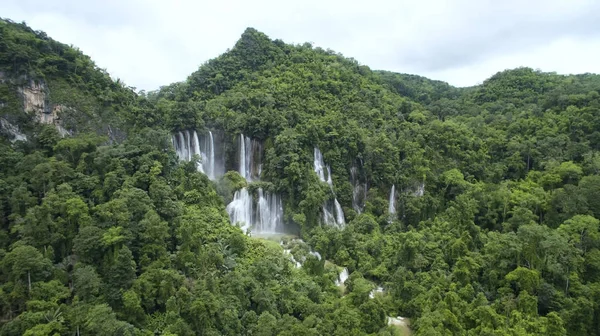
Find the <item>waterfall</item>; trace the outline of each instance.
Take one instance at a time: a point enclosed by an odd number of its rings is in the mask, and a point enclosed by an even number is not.
[[[293,263],[296,269],[297,268],[301,268],[302,266],[302,264],[296,260],[294,256],[292,255],[291,250],[292,249],[288,249],[284,248],[284,255],[288,255]]]
[[[395,204],[396,200],[395,189],[395,185],[393,185],[391,189],[389,199],[389,203],[388,212],[390,217],[390,221],[392,221],[394,219],[396,212]]]
[[[262,170],[262,158],[263,150],[261,142],[254,139],[250,141],[252,154],[251,156],[252,160],[250,163],[249,168],[251,179],[255,180],[259,180],[261,176]]]
[[[253,210],[252,197],[248,192],[247,188],[243,188],[235,192],[233,200],[226,208],[227,211],[233,224],[240,223],[243,225],[241,227],[243,231],[247,231],[251,227]]]
[[[327,172],[327,183],[332,190],[333,192],[333,183],[331,175],[330,167],[328,166],[326,166]]]
[[[362,213],[366,199],[367,193],[367,188],[366,183],[361,183],[359,176],[359,170],[357,166],[353,165],[350,170],[351,178],[351,183],[353,187],[353,196],[352,205],[354,209],[358,214]]]
[[[186,161],[191,161],[192,155],[191,143],[191,139],[189,131],[186,130],[185,132],[186,144],[186,153],[187,157]]]
[[[307,255],[302,255],[298,256],[298,260],[292,253],[292,250],[295,250],[298,255],[298,251],[308,252],[308,255],[312,256],[321,261],[322,257],[320,253],[312,250],[308,244],[307,244],[301,239],[294,238],[294,239],[283,241],[285,240],[281,240],[279,244],[283,249],[284,255],[289,256],[289,258],[294,264],[296,268],[300,268],[305,263],[307,259]]]
[[[266,192],[261,188],[256,188],[256,195],[251,195],[246,188],[235,192],[233,201],[226,207],[232,223],[241,222],[244,230],[252,229],[253,232],[261,234],[270,234],[279,232],[283,232],[283,204],[281,196],[275,193]],[[238,165],[238,171],[241,176],[245,178],[247,182],[254,182],[259,181],[262,169],[262,144],[256,140],[240,134],[238,143],[239,147]]]
[[[215,167],[216,163],[215,158],[214,139],[213,135],[211,131],[209,131],[209,144],[208,148],[209,158],[208,164],[209,162],[209,178],[214,179],[215,179]]]
[[[239,138],[239,144],[240,148],[239,155],[239,167],[238,171],[241,176],[246,179],[248,179],[247,169],[246,157],[247,159],[246,147],[246,143],[245,138],[243,134],[241,134]]]
[[[240,133],[239,140],[239,164],[238,171],[242,177],[244,177],[248,182],[259,179],[262,172],[262,144],[258,141],[250,138]]]
[[[328,225],[333,225],[336,223],[336,219],[333,214],[332,215],[333,210],[328,208],[327,204],[328,203],[324,204],[322,208],[323,214],[323,222]]]
[[[319,149],[315,147],[314,150],[314,169],[317,174],[321,182],[326,182],[325,176],[324,173],[324,166],[322,154]]]
[[[315,251],[309,251],[309,254],[315,257],[320,261],[322,260],[322,257],[320,253]]]
[[[334,225],[341,228],[345,227],[345,217],[341,206],[337,200],[333,187],[332,175],[331,174],[330,167],[324,163],[322,155],[319,149],[315,147],[314,150],[314,170],[321,182],[325,182],[329,185],[333,198],[333,203],[330,201],[326,201],[322,208],[323,214],[323,222],[327,225]],[[325,177],[325,171],[327,171],[327,177]]]
[[[191,161],[194,155],[198,155],[201,159],[201,161],[197,167],[197,171],[204,173],[213,181],[223,174],[223,161],[217,158],[217,148],[213,134],[210,130],[207,135],[198,135],[197,131],[193,130],[187,130],[185,131],[180,131],[172,135],[172,142],[179,160],[184,161]]]
[[[279,195],[267,193],[265,196],[262,187],[258,189],[257,215],[256,222],[252,225],[256,227],[258,232],[267,233],[273,233],[278,232],[277,229],[281,227],[283,215],[283,208],[281,199]]]
[[[254,203],[254,197],[249,193],[247,187],[235,192],[233,200],[226,208],[232,223],[241,223],[241,227],[245,231],[251,228],[254,233],[267,234],[282,232],[283,226],[283,209],[281,197],[277,194],[266,192],[261,188],[257,188],[257,201]]]
[[[424,195],[425,189],[425,184],[426,183],[422,182],[417,186],[417,188],[413,193],[414,196],[418,197],[422,197]]]
[[[201,154],[200,147],[198,136],[196,131],[194,129],[193,134],[193,154],[201,157],[201,162],[198,163],[197,168],[199,172],[205,173],[205,171],[203,168],[203,163],[206,161],[202,152]]]
[[[338,276],[338,280],[335,281],[336,286],[339,286],[343,285],[348,278],[349,277],[349,273],[347,268],[344,268],[340,273]]]
[[[203,139],[203,145],[201,149],[202,162],[203,170],[209,178],[214,181],[216,177],[215,170],[216,161],[215,163],[215,149],[213,133],[209,130],[208,137],[204,136]]]
[[[177,154],[179,159],[184,161],[187,156],[185,152],[185,140],[184,136],[182,132],[179,132],[178,135],[178,147]]]
[[[344,214],[342,208],[340,204],[336,198],[334,198],[334,203],[336,215],[336,223],[341,226],[345,225],[345,221]]]
[[[369,294],[369,298],[374,299],[376,295],[376,294],[381,293],[385,292],[384,291],[383,287],[379,286],[376,287],[376,288],[372,290]]]

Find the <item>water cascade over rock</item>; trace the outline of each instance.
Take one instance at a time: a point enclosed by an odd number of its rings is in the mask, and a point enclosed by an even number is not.
[[[258,232],[269,233],[277,233],[281,228],[283,217],[283,209],[281,197],[277,194],[263,192],[262,188],[258,188],[258,196],[256,216],[254,226]]]
[[[224,169],[223,162],[218,156],[217,152],[223,152],[218,150],[215,144],[215,137],[211,131],[204,135],[199,136],[195,130],[191,131],[187,130],[185,131],[180,131],[172,136],[172,141],[179,159],[183,161],[191,161],[194,155],[200,156],[201,160],[197,167],[198,171],[206,174],[211,180],[215,180],[223,174]]]
[[[413,192],[413,196],[417,197],[421,197],[424,195],[425,191],[425,183],[423,182],[421,182]]]
[[[369,293],[369,298],[374,299],[377,294],[381,293],[385,292],[384,291],[383,287],[379,286],[378,286]]]
[[[235,192],[233,200],[226,208],[232,223],[240,223],[243,230],[246,231],[250,230],[255,233],[262,234],[283,233],[283,204],[281,196],[278,194],[265,191],[261,188],[256,188],[254,193],[250,193],[247,188],[243,188]],[[255,182],[260,181],[260,177],[262,170],[262,144],[258,141],[240,134],[239,139],[238,173],[245,178],[247,182]]]
[[[395,218],[396,210],[395,204],[396,202],[396,198],[395,185],[393,185],[390,192],[389,201],[388,211],[389,215],[389,220],[391,221]]]
[[[232,202],[227,205],[226,209],[230,217],[232,223],[241,223],[241,227],[243,231],[247,231],[250,228],[253,221],[253,201],[252,197],[249,193],[247,188],[243,188],[235,192],[234,197]]]
[[[349,277],[349,273],[347,268],[344,268],[340,273],[337,280],[335,282],[336,286],[339,286],[343,285],[348,278]]]
[[[362,183],[359,176],[359,168],[355,165],[353,165],[350,170],[351,177],[351,181],[353,188],[353,196],[352,205],[354,210],[359,214],[361,214],[364,208],[365,203],[367,194],[367,186],[366,182]],[[362,166],[362,160],[361,162],[361,168]]]
[[[295,238],[287,241],[287,239],[280,241],[280,245],[284,251],[284,255],[288,256],[290,260],[294,264],[297,269],[303,266],[309,256],[312,256],[321,262],[322,258],[320,253],[312,250],[309,245],[305,243],[302,239]]]
[[[261,188],[256,189],[256,197],[248,191],[248,188],[243,188],[235,192],[233,201],[227,205],[226,209],[230,217],[232,223],[240,223],[243,231],[248,231],[250,228],[252,232],[260,234],[271,234],[283,232],[283,209],[282,200],[279,194],[266,192]]]
[[[323,212],[323,222],[327,225],[333,225],[342,228],[345,226],[345,219],[343,211],[340,204],[337,199],[333,187],[333,183],[329,166],[324,164],[322,154],[319,149],[315,147],[314,150],[314,170],[321,182],[326,182],[329,186],[333,196],[333,200],[330,200],[325,203],[322,208]],[[324,175],[326,171],[327,176]]]
[[[238,171],[242,177],[243,177],[249,182],[259,180],[262,172],[262,144],[258,141],[250,138],[241,134],[239,137],[239,167]]]

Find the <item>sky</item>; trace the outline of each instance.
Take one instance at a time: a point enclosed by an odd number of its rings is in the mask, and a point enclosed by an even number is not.
[[[253,27],[273,38],[296,44],[308,42],[325,49],[331,49],[374,69],[416,74],[447,82],[456,86],[477,85],[499,71],[522,66],[564,74],[589,72],[600,73],[600,0],[420,0],[416,1],[394,0],[353,1],[349,0],[303,0],[299,1],[261,0],[3,0],[0,4],[0,17],[26,23],[34,29],[44,31],[55,40],[76,46],[116,78],[140,90],[155,90],[164,85],[183,80],[205,62],[220,55],[233,46],[247,27]]]

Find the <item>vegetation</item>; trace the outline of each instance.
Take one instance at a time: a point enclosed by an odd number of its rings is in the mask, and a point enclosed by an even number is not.
[[[415,335],[600,335],[600,75],[565,76],[522,68],[500,72],[477,87],[461,89],[417,76],[375,71],[341,55],[309,45],[289,45],[249,28],[231,50],[203,65],[184,82],[172,84],[156,92],[136,94],[98,68],[83,54],[23,25],[0,20],[0,70],[5,78],[0,87],[0,117],[19,123],[28,135],[28,141],[0,141],[0,335],[400,335],[401,329],[387,325],[387,315],[408,317]],[[302,238],[324,258],[307,255],[303,267],[296,269],[277,243],[248,237],[229,222],[221,192],[232,192],[226,186],[244,184],[233,172],[215,183],[196,170],[195,162],[178,162],[169,134],[184,129],[219,130],[225,134],[229,169],[234,165],[235,136],[241,133],[264,142],[263,180],[284,197],[286,222],[300,225]],[[31,80],[47,83],[53,103],[71,107],[73,137],[61,137],[53,125],[34,124],[22,108],[17,88]],[[344,230],[320,225],[320,211],[328,190],[313,172],[313,149],[318,146],[331,167],[336,194],[349,222]],[[361,215],[352,208],[351,166],[357,166],[370,189]],[[388,196],[392,184],[398,191],[397,218],[389,221]],[[339,267],[347,267],[351,274],[342,291],[335,284]],[[119,129],[123,137],[106,137],[108,125]],[[384,294],[368,297],[377,284],[384,286]],[[415,191],[424,183],[424,195]]]

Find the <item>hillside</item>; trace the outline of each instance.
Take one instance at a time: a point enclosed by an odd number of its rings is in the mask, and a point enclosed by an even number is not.
[[[0,99],[3,103],[0,109],[0,117],[5,123],[20,124],[26,133],[35,125],[34,121],[57,125],[62,134],[95,131],[107,134],[114,140],[122,136],[119,131],[126,124],[125,112],[134,109],[137,104],[136,94],[121,82],[112,80],[106,71],[97,67],[92,60],[77,49],[63,44],[52,39],[42,32],[37,32],[22,24],[0,19],[0,33],[2,37],[0,45]]]
[[[459,88],[418,76],[374,70],[342,55],[306,44],[290,45],[248,27],[231,50],[204,64],[184,81],[141,95],[96,67],[87,56],[21,24],[0,20],[0,118],[3,136],[0,151],[0,335],[92,334],[179,335],[400,335],[407,330],[393,325],[408,318],[414,335],[600,335],[600,76],[591,74],[565,76],[523,68],[501,71],[477,87]]]

